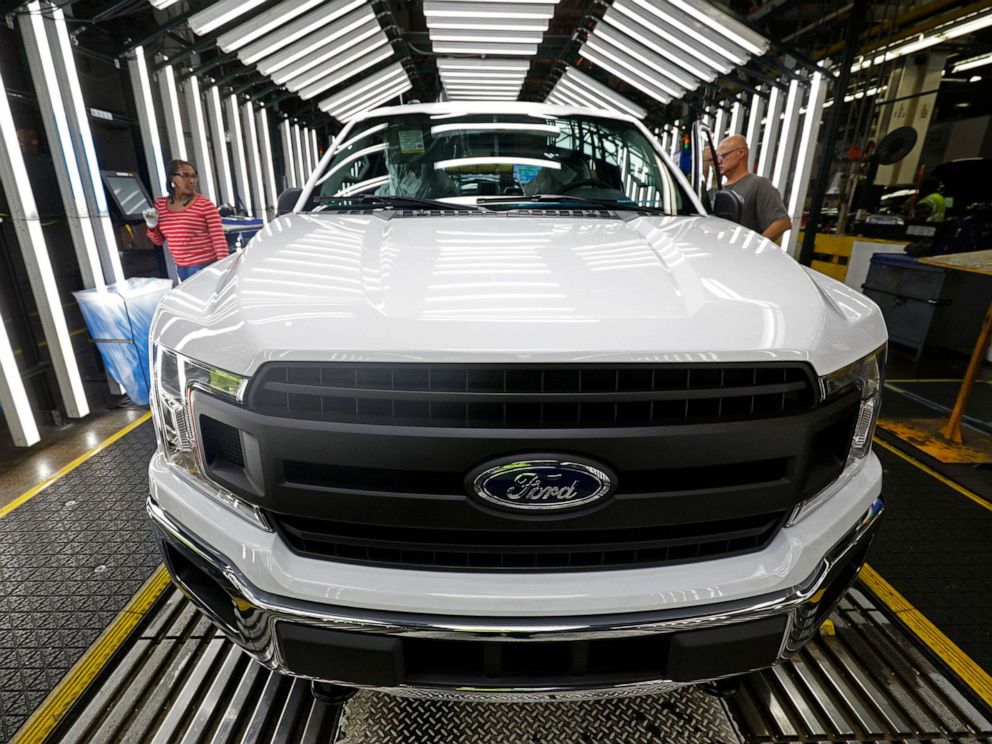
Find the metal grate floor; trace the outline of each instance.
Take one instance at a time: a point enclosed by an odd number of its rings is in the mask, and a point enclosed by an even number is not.
[[[740,693],[726,704],[689,687],[664,695],[581,702],[540,704],[432,702],[363,691],[348,703],[337,744],[720,744],[816,742],[895,742],[945,744],[992,744],[992,712],[979,708],[917,648],[911,638],[877,609],[868,595],[855,590],[834,615],[836,635],[819,637],[787,665],[748,677]],[[269,673],[223,637],[173,588],[149,624],[52,740],[77,742],[268,743],[332,744],[327,707],[312,698],[308,684]]]

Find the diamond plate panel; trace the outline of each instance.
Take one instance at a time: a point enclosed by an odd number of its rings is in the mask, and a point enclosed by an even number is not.
[[[0,521],[0,741],[7,741],[126,604],[160,562],[143,504],[147,490],[147,464],[155,447],[153,429],[149,421],[56,482]]]
[[[342,731],[336,744],[381,744],[385,742],[408,744],[598,744],[613,742],[628,744],[736,744],[740,742],[719,702],[695,688],[683,688],[663,695],[572,703],[472,703],[422,700],[372,692],[359,693],[346,707]]]

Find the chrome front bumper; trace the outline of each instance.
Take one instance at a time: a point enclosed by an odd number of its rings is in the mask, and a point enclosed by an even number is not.
[[[785,659],[807,642],[858,574],[885,503],[879,495],[862,518],[827,554],[810,577],[790,590],[745,601],[711,604],[704,607],[615,615],[605,614],[580,617],[481,618],[359,610],[290,599],[263,592],[250,584],[231,562],[203,543],[149,499],[146,508],[155,525],[167,567],[179,588],[221,629],[262,664],[280,672],[348,685],[353,681],[302,674],[289,665],[280,647],[277,624],[283,623],[378,637],[447,640],[524,642],[614,639],[723,627],[769,618],[783,617],[787,620],[777,659]],[[513,701],[522,700],[578,699],[651,693],[688,683],[654,678],[591,688],[580,683],[547,686],[461,685],[457,681],[378,688],[390,693],[425,697]]]

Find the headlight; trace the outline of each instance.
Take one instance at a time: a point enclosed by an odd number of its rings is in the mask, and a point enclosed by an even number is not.
[[[190,405],[192,391],[198,388],[234,401],[240,401],[248,380],[232,373],[197,362],[157,345],[153,349],[153,369],[154,393],[151,398],[153,415],[160,446],[167,460],[187,475],[192,477],[203,490],[224,506],[257,525],[269,529],[257,508],[208,479],[202,470],[196,438],[196,428]]]
[[[797,507],[788,521],[787,527],[797,523],[817,509],[852,479],[869,453],[880,407],[886,347],[882,346],[863,358],[839,370],[820,378],[821,400],[827,401],[847,392],[853,388],[859,391],[861,399],[858,413],[844,469],[841,476],[829,486]]]

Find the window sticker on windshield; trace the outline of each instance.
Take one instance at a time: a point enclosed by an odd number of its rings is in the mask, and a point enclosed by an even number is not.
[[[401,153],[406,154],[420,154],[425,152],[424,146],[423,133],[419,128],[414,130],[399,130],[399,141]]]

